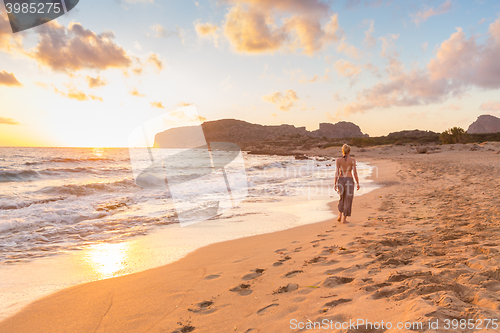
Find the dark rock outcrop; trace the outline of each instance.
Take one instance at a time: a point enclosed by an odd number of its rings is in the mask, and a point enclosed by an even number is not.
[[[469,126],[467,132],[471,134],[488,133],[495,133],[500,132],[500,118],[495,117],[490,115],[480,115],[476,121]]]
[[[228,142],[235,143],[242,147],[246,146],[251,143],[261,142],[287,136],[339,138],[365,137],[358,126],[352,123],[346,122],[341,122],[336,124],[322,123],[319,129],[313,132],[307,131],[305,127],[296,127],[292,125],[267,126],[258,124],[254,124],[239,120],[233,119],[225,119],[221,120],[204,122],[201,126],[207,142]],[[155,139],[154,147],[163,148],[191,148],[196,146],[200,146],[200,131],[198,126],[173,128],[163,132],[156,134]]]
[[[415,139],[420,137],[424,137],[432,135],[439,135],[439,133],[437,133],[430,131],[425,131],[414,129],[416,130],[406,130],[395,132],[393,132],[387,135],[387,138],[408,138]]]
[[[353,123],[341,121],[335,124],[327,123],[321,123],[318,130],[311,132],[311,135],[316,137],[337,138],[345,138],[364,137],[368,137],[368,135],[362,133],[360,127]]]

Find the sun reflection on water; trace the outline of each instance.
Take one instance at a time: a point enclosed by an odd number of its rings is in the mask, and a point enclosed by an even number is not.
[[[86,262],[95,273],[99,279],[105,279],[119,275],[121,271],[125,269],[125,262],[129,254],[130,246],[130,242],[123,242],[125,243],[109,244],[104,243],[90,246],[87,250],[84,256]]]

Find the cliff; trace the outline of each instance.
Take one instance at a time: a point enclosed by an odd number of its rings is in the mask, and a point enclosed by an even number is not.
[[[402,130],[404,131],[393,132],[387,135],[388,138],[404,138],[417,139],[423,137],[440,135],[439,134],[431,131],[413,130]]]
[[[467,132],[471,134],[488,133],[496,133],[500,132],[500,118],[495,117],[490,115],[480,115],[476,121],[469,126]]]
[[[317,131],[308,131],[303,127],[296,127],[292,125],[267,126],[258,124],[254,124],[239,120],[231,119],[222,119],[224,120],[210,121],[206,122],[201,125],[207,142],[229,142],[238,144],[241,147],[246,146],[251,143],[255,143],[274,139],[285,136],[321,137],[332,138],[343,138],[362,137],[369,136],[363,134],[358,126],[352,123],[346,122],[342,122],[335,124],[322,123]],[[192,146],[192,138],[198,127],[181,127],[175,128],[156,134],[154,147],[163,148],[183,148]],[[197,138],[194,142],[198,142]]]

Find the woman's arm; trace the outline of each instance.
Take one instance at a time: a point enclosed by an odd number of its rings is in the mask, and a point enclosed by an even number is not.
[[[357,184],[357,189],[358,191],[360,187],[359,182],[357,171],[356,165],[356,161],[357,160],[353,159],[353,175]]]
[[[337,183],[339,176],[339,162],[338,164],[339,160],[337,158],[336,161],[336,169],[334,181],[334,189],[337,190]]]

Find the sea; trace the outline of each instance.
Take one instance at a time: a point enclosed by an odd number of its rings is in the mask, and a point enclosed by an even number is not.
[[[11,315],[33,300],[53,292],[73,285],[132,273],[168,264],[203,246],[222,241],[282,230],[335,217],[326,204],[339,198],[333,187],[335,159],[313,156],[306,160],[298,160],[291,156],[253,155],[241,151],[234,160],[234,151],[228,161],[239,160],[240,164],[227,163],[228,175],[238,173],[237,183],[226,180],[225,184],[230,193],[238,193],[238,201],[231,197],[232,204],[219,207],[210,214],[190,214],[190,223],[182,224],[183,207],[190,210],[207,202],[220,202],[220,191],[212,191],[222,174],[216,170],[203,173],[191,187],[187,181],[183,184],[192,190],[184,196],[169,186],[169,177],[160,181],[164,186],[145,186],[137,181],[137,153],[134,149],[108,148],[0,148],[0,320]],[[199,161],[194,157],[177,163],[174,178],[192,180],[200,173]],[[359,160],[358,167],[362,188],[357,195],[369,192],[377,187],[369,178],[375,168]],[[152,149],[154,155],[161,151]]]

